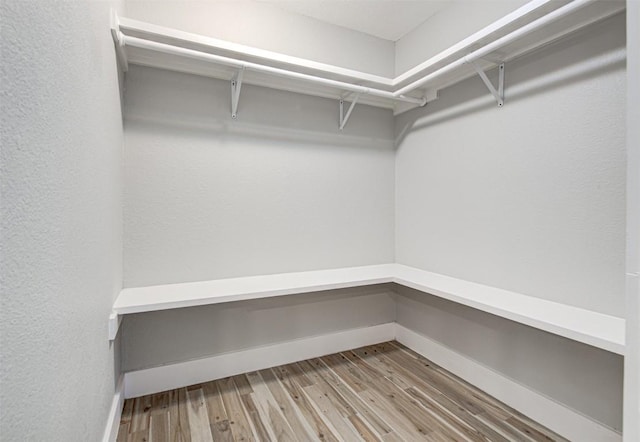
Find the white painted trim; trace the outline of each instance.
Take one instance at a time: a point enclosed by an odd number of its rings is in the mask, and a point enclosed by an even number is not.
[[[114,442],[116,441],[120,423],[125,397],[124,396],[125,375],[121,375],[119,378],[108,417],[103,437],[103,442]]]
[[[592,420],[577,412],[566,407],[551,399],[525,387],[518,383],[436,342],[401,325],[396,324],[396,340],[416,352],[517,410],[536,421],[570,440],[586,442],[618,442],[622,440],[621,434]]]
[[[283,342],[200,359],[125,373],[125,398],[132,398],[244,373],[339,352],[359,347],[393,340],[395,336],[395,323],[388,323],[367,327],[343,331],[335,333]]]

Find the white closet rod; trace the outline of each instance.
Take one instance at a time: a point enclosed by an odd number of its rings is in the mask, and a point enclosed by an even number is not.
[[[352,92],[371,95],[404,102],[420,105],[426,104],[426,99],[409,97],[391,92],[352,84],[301,73],[240,60],[199,51],[156,42],[135,37],[127,36],[122,34],[120,37],[125,46],[130,46],[198,60],[206,61],[238,68],[239,69],[251,70],[270,74],[281,77],[306,81],[325,85]]]
[[[460,67],[465,64],[474,62],[510,43],[554,21],[566,16],[597,0],[575,0],[570,3],[553,11],[534,21],[522,27],[451,63],[437,70],[394,92],[394,96],[398,97],[408,93],[445,74]]]

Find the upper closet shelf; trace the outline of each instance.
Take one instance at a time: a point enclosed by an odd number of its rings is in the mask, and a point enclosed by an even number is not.
[[[161,68],[231,81],[231,114],[236,118],[242,83],[290,91],[340,100],[340,130],[344,127],[356,102],[380,107],[391,108],[398,114],[436,99],[438,91],[478,73],[501,107],[503,100],[504,63],[549,43],[588,25],[625,10],[625,0],[574,0],[569,2],[554,0],[534,0],[395,78],[387,78],[327,64],[286,55],[120,17],[114,14],[112,30],[121,67],[125,70],[132,64]],[[500,66],[498,86],[494,86],[486,76],[485,71]],[[348,109],[342,101],[350,101]]]

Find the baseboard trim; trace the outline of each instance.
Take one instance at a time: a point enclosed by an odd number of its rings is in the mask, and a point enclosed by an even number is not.
[[[367,345],[371,345],[395,339],[395,322],[378,325],[278,343],[200,359],[140,370],[125,373],[125,398],[131,398],[173,389],[234,375],[299,361],[347,350]]]
[[[416,352],[524,414],[536,421],[568,439],[579,441],[620,442],[622,438],[621,434],[590,419],[480,364],[436,342],[401,325],[396,324],[396,340]]]
[[[117,438],[122,412],[125,398],[124,391],[125,390],[124,385],[125,384],[124,375],[121,375],[118,380],[114,396],[112,402],[103,438],[103,442],[115,442]]]

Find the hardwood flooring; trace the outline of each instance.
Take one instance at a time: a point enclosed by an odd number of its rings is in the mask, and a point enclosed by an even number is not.
[[[399,441],[560,441],[564,439],[396,342],[381,344],[245,374],[125,401],[117,442],[200,441]]]

